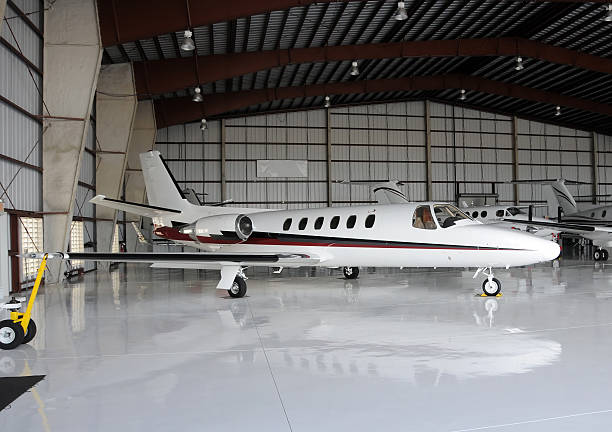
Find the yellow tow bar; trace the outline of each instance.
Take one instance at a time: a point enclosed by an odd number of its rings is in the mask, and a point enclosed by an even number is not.
[[[0,349],[13,349],[22,344],[30,342],[34,337],[36,333],[36,325],[31,317],[33,306],[45,271],[48,254],[45,254],[40,264],[34,286],[27,305],[26,311],[22,313],[14,309],[19,309],[21,305],[18,301],[13,300],[3,306],[5,308],[11,310],[10,315],[10,319],[6,320],[0,321]]]

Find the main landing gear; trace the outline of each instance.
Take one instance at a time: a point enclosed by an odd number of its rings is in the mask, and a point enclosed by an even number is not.
[[[479,268],[474,275],[473,278],[476,278],[481,272],[488,277],[483,281],[482,288],[484,295],[489,296],[496,296],[500,294],[502,285],[498,279],[493,277],[493,273],[492,268],[488,267],[489,268]]]
[[[245,296],[247,291],[247,284],[246,282],[247,278],[242,269],[241,269],[236,276],[232,285],[228,291],[228,294],[233,298],[241,298]]]
[[[594,251],[593,255],[593,259],[596,261],[607,261],[609,255],[607,250],[602,248],[599,248]]]
[[[359,274],[359,267],[343,267],[343,274],[346,279],[357,279]]]

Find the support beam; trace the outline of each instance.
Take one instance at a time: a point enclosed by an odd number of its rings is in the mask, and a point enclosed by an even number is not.
[[[99,150],[96,155],[96,194],[101,194],[112,199],[119,199],[123,188],[123,178],[127,164],[137,102],[132,68],[130,63],[124,63],[103,66],[100,72],[96,103],[96,126]],[[97,237],[97,252],[110,252],[118,213],[113,209],[97,206],[96,211],[96,217],[105,221],[99,220],[96,225]]]
[[[425,133],[426,155],[426,192],[427,200],[429,201],[433,200],[433,192],[432,169],[432,161],[431,138],[431,109],[429,100],[424,100],[425,124]]]
[[[6,5],[7,0],[0,0],[0,29],[1,31],[5,11]]]
[[[401,91],[463,89],[478,92],[556,105],[597,113],[612,117],[612,105],[599,103],[588,100],[522,86],[473,76],[459,75],[444,75],[355,81],[304,86],[275,88],[237,92],[222,93],[206,95],[203,103],[193,103],[190,97],[155,100],[155,109],[158,128],[195,121],[204,117],[210,117],[254,105],[277,100],[303,98],[330,95],[375,93]]]
[[[44,247],[50,251],[66,251],[69,238],[74,204],[80,169],[81,157],[85,144],[102,54],[96,4],[95,0],[57,0],[50,9],[45,10],[43,81],[43,104],[44,115],[56,117],[43,122],[46,128],[43,133],[43,209],[46,214],[44,218]],[[52,263],[50,267],[50,281],[59,281],[61,267]],[[61,120],[57,117],[71,118],[71,120]]]
[[[105,0],[98,0],[101,28],[102,42],[105,47],[174,32],[182,31],[191,28],[234,20],[238,18],[256,15],[277,10],[285,10],[292,7],[305,6],[315,3],[328,3],[335,2],[339,0],[235,0],[231,2],[221,2],[217,0],[187,0],[178,2],[165,0],[133,0],[127,1]],[[341,0],[344,2],[361,0]]]
[[[148,100],[146,101],[139,101],[137,105],[131,139],[128,151],[128,158],[126,172],[124,176],[125,180],[125,199],[131,202],[146,203],[146,191],[143,174],[141,168],[139,154],[152,150],[155,144],[157,130],[155,122],[154,110],[152,101]],[[150,251],[149,247],[139,247],[141,244],[138,239],[137,235],[130,222],[135,222],[140,228],[143,219],[132,214],[126,214],[126,219],[129,222],[126,226],[126,246],[128,252],[145,251]],[[145,232],[142,233],[146,236]]]
[[[592,141],[592,203],[597,204],[597,197],[599,189],[598,184],[599,186],[599,156],[598,135],[592,131],[591,135]]]
[[[221,203],[227,199],[226,170],[226,162],[226,120],[222,118],[221,123],[221,165],[220,169],[221,179]]]
[[[231,78],[287,65],[294,64],[375,59],[431,57],[475,57],[520,56],[589,70],[606,74],[612,74],[612,59],[597,56],[578,51],[521,38],[496,38],[444,40],[409,41],[390,43],[333,46],[221,54],[197,57],[197,69],[192,57],[179,58],[133,63],[138,95],[162,94],[176,91],[202,84]]]
[[[512,116],[512,124],[511,128],[512,138],[513,171],[512,180],[515,181],[519,180],[519,165],[518,142],[518,120],[516,116]],[[519,191],[519,187],[518,183],[513,183],[514,199],[514,204],[518,206],[520,202]]]
[[[331,121],[331,116],[330,109],[326,107],[326,145],[327,143],[326,152],[326,171],[327,193],[327,206],[331,207],[333,202],[332,189],[332,144]]]

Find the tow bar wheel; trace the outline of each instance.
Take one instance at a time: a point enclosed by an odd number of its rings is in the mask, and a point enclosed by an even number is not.
[[[24,335],[24,331],[21,323],[12,321],[11,319],[0,321],[0,349],[10,350],[17,347],[23,343]]]

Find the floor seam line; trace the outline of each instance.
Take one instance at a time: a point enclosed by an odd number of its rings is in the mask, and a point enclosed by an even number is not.
[[[284,414],[290,431],[293,432],[292,426],[287,413],[277,382],[275,377],[262,339],[249,301],[245,299],[248,306],[251,317],[253,321],[253,324],[257,334],[269,371],[281,405]]]

